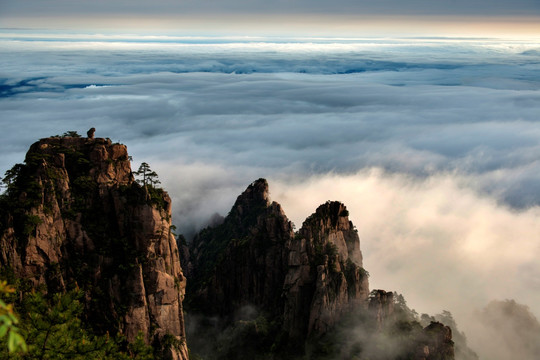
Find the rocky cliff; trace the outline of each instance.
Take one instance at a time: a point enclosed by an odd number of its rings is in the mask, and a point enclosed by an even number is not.
[[[280,205],[269,201],[267,181],[262,179],[250,185],[243,194],[239,196],[228,215],[221,225],[201,231],[191,244],[190,259],[190,267],[194,269],[188,289],[192,308],[203,311],[208,314],[226,316],[247,305],[260,307],[273,314],[280,314],[283,308],[282,291],[284,280],[287,271],[288,250],[287,245],[294,237],[292,225],[285,215]]]
[[[454,359],[452,334],[449,328],[435,321],[424,328],[417,322],[401,296],[381,290],[369,292],[367,271],[363,268],[359,237],[345,206],[339,202],[328,202],[318,207],[297,232],[278,203],[270,201],[267,180],[260,179],[251,184],[238,198],[222,223],[202,230],[189,245],[183,241],[179,249],[171,230],[171,201],[166,192],[153,186],[151,181],[140,184],[134,179],[126,146],[93,136],[89,131],[89,137],[55,137],[43,139],[31,146],[24,163],[15,165],[3,179],[8,189],[0,198],[0,275],[10,273],[29,282],[33,289],[50,294],[63,293],[76,287],[84,292],[84,317],[97,334],[121,333],[131,342],[141,333],[145,341],[153,345],[159,358],[182,360],[188,359],[182,302],[184,297],[194,320],[190,326],[205,325],[189,340],[195,349],[209,349],[205,359],[339,359],[362,358],[383,359],[401,357],[422,360]],[[189,280],[187,286],[180,262],[180,257]]]
[[[356,230],[348,218],[348,212],[345,206],[338,202],[327,202],[319,207],[314,214],[308,217],[294,239],[287,244],[289,254],[287,275],[284,282],[284,293],[285,303],[284,324],[292,338],[323,334],[330,330],[343,315],[355,307],[364,306],[369,293],[367,272],[362,268],[362,257],[359,238]]]
[[[190,246],[187,266],[191,269],[188,293],[189,306],[193,311],[230,318],[245,306],[252,306],[277,322],[287,343],[295,345],[293,350],[301,352],[306,339],[320,335],[330,330],[341,317],[354,306],[364,306],[369,293],[367,274],[363,268],[358,235],[353,225],[348,219],[348,213],[343,203],[329,202],[319,207],[315,213],[306,220],[299,232],[295,234],[291,223],[287,218],[280,205],[269,200],[268,183],[262,178],[253,183],[239,196],[222,225],[203,230],[194,240]]]
[[[418,322],[413,313],[407,306],[402,296],[392,292],[378,289],[371,291],[368,301],[368,310],[369,318],[372,323],[371,328],[374,333],[370,340],[379,343],[382,336],[391,351],[378,349],[374,358],[388,358],[391,352],[398,352],[402,357],[417,360],[454,360],[454,343],[452,339],[452,331],[450,327],[434,320],[424,327]],[[384,339],[389,334],[394,334],[394,338]]]
[[[171,231],[171,200],[165,191],[149,186],[142,186],[134,181],[126,146],[101,138],[54,137],[43,139],[32,145],[26,156],[25,164],[19,164],[9,171],[4,179],[9,186],[2,198],[0,233],[0,260],[3,270],[7,269],[32,282],[34,286],[50,293],[61,292],[70,287],[79,286],[85,293],[86,316],[98,332],[123,333],[131,342],[141,331],[147,341],[163,349],[163,358],[187,359],[182,304],[186,282],[182,272],[176,241]]]
[[[329,201],[321,205],[304,222],[301,228],[296,232],[279,204],[270,201],[267,180],[259,179],[250,185],[238,198],[222,224],[206,228],[197,235],[191,244],[182,247],[183,266],[189,269],[188,277],[187,306],[191,314],[195,314],[193,328],[188,338],[195,351],[210,359],[336,359],[369,358],[375,359],[408,358],[417,360],[454,359],[450,328],[435,322],[423,329],[401,295],[379,290],[369,292],[368,273],[363,267],[358,233],[348,216],[348,211],[342,203]]]

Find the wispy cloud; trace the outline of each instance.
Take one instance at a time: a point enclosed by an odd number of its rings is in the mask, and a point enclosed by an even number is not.
[[[473,310],[478,309],[492,299],[518,298],[531,306],[537,314],[540,310],[536,305],[540,300],[540,266],[536,260],[540,254],[540,244],[537,239],[540,223],[540,207],[519,211],[500,205],[490,197],[480,195],[471,189],[476,177],[451,174],[438,174],[422,180],[405,174],[390,174],[379,169],[367,169],[351,175],[335,174],[283,181],[275,181],[271,195],[282,204],[285,211],[298,224],[310,213],[305,211],[331,198],[346,202],[352,220],[359,230],[365,265],[371,274],[370,285],[375,288],[382,288],[403,293],[410,304],[420,312],[441,312],[441,305],[454,313],[466,329],[474,324],[468,321]]]

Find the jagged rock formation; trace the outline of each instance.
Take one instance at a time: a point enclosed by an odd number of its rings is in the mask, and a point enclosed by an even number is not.
[[[297,235],[279,204],[268,200],[268,183],[262,178],[250,185],[238,199],[221,225],[203,230],[191,243],[189,261],[185,254],[185,267],[191,268],[188,292],[188,297],[191,309],[209,315],[231,316],[245,305],[254,306],[271,318],[278,319],[288,341],[301,351],[306,338],[323,334],[333,326],[341,316],[355,306],[363,306],[369,293],[367,275],[363,268],[358,236],[354,227],[348,219],[348,213],[343,203],[329,202],[319,207],[315,213],[307,219]]]
[[[226,316],[247,305],[262,307],[272,313],[280,313],[283,306],[281,302],[283,282],[287,269],[287,257],[288,253],[286,245],[294,236],[292,225],[285,215],[280,205],[269,201],[267,181],[262,179],[250,185],[247,189],[236,201],[229,214],[221,225],[203,230],[194,240],[192,244],[190,267],[194,269],[188,290],[194,306],[208,314]]]
[[[348,359],[363,353],[376,360],[403,353],[371,353],[368,344],[378,344],[387,330],[400,332],[398,345],[411,359],[454,359],[450,329],[439,323],[433,323],[423,330],[418,323],[396,317],[394,294],[378,290],[369,294],[368,273],[364,270],[357,231],[349,220],[347,208],[339,202],[328,202],[322,205],[307,219],[296,234],[280,205],[269,200],[268,183],[263,179],[256,180],[239,196],[223,223],[202,230],[190,245],[182,242],[179,250],[171,231],[171,200],[165,191],[134,181],[126,147],[101,138],[93,138],[59,137],[43,139],[32,145],[23,164],[16,165],[4,179],[8,186],[7,192],[0,197],[0,269],[26,279],[36,288],[49,293],[57,293],[76,286],[83,290],[86,317],[99,334],[122,332],[131,342],[141,331],[146,341],[161,349],[160,358],[188,360],[182,303],[186,291],[190,310],[222,321],[219,346],[227,351],[224,358],[255,359],[264,349],[268,359],[323,358]],[[333,346],[343,340],[334,341],[325,348],[337,328],[345,332],[360,327],[365,336],[352,342],[350,346],[337,349]],[[180,263],[180,257],[189,278],[188,289]]]
[[[419,357],[418,355],[418,360],[445,359],[454,359],[454,344],[452,340],[452,332],[450,328],[439,322],[433,322],[424,329],[424,344],[420,346],[422,350]]]
[[[166,192],[150,187],[142,187],[134,181],[126,146],[101,138],[54,137],[43,139],[32,145],[26,156],[25,163],[12,168],[8,190],[3,199],[0,228],[0,261],[3,269],[10,269],[18,276],[29,280],[37,287],[45,287],[48,292],[57,292],[76,285],[84,290],[87,315],[98,332],[121,332],[132,341],[139,331],[143,333],[147,341],[161,347],[165,343],[163,358],[188,359],[182,307],[185,285],[175,239],[171,232],[171,201]]]
[[[368,304],[368,308],[376,322],[378,331],[381,331],[388,321],[392,321],[394,313],[394,296],[393,292],[387,292],[387,291],[378,289],[371,292]]]
[[[368,309],[376,329],[378,333],[390,332],[399,333],[401,338],[409,337],[408,341],[401,343],[398,347],[409,354],[410,358],[417,360],[454,360],[454,343],[452,340],[452,332],[451,328],[437,321],[431,321],[430,324],[423,328],[415,320],[402,298],[401,302],[395,298],[401,296],[394,293],[379,289],[370,292],[368,304]]]
[[[363,268],[359,237],[345,206],[339,202],[326,202],[305,220],[300,230],[296,233],[279,204],[270,201],[267,180],[259,179],[250,185],[238,198],[222,224],[204,229],[190,244],[181,247],[183,266],[188,270],[187,308],[198,316],[196,323],[219,324],[204,327],[194,336],[192,345],[205,335],[213,340],[196,344],[196,351],[214,346],[214,351],[204,351],[205,357],[215,359],[251,359],[255,358],[276,359],[330,359],[371,358],[375,359],[408,358],[419,360],[454,359],[450,329],[439,323],[433,323],[424,329],[415,319],[402,296],[382,290],[368,291],[368,272]]]
[[[289,252],[288,270],[284,285],[284,295],[286,299],[284,321],[290,337],[298,339],[306,335],[324,334],[332,328],[342,315],[357,306],[363,306],[369,294],[367,273],[362,267],[362,257],[358,235],[352,223],[348,219],[348,212],[343,204],[336,202],[327,202],[319,207],[305,222],[293,240],[287,244]]]

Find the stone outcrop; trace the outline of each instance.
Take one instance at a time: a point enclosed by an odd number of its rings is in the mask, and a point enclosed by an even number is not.
[[[213,228],[207,228],[197,235],[191,245],[190,262],[187,266],[193,269],[193,276],[190,280],[189,295],[192,305],[207,314],[226,316],[248,305],[258,307],[274,314],[280,314],[283,308],[282,299],[283,282],[287,271],[287,260],[288,252],[287,245],[294,236],[293,228],[279,204],[269,201],[267,181],[261,178],[249,186],[243,194],[239,196],[227,217],[221,225]]]
[[[358,234],[348,216],[348,212],[345,206],[338,202],[328,202],[319,207],[303,224],[297,235],[288,245],[289,251],[288,272],[284,283],[285,311],[285,326],[292,338],[302,338],[303,334],[314,335],[324,334],[333,327],[343,314],[358,306],[364,306],[369,293],[367,272],[362,268],[362,258]]]
[[[367,274],[363,269],[358,235],[348,217],[348,213],[343,203],[329,202],[319,207],[315,213],[307,219],[300,231],[295,234],[292,225],[284,213],[280,205],[269,200],[268,183],[262,178],[253,183],[239,196],[227,217],[221,225],[203,230],[191,243],[189,256],[184,255],[184,266],[193,269],[189,278],[188,299],[191,309],[209,315],[230,316],[245,306],[253,306],[271,317],[280,321],[289,341],[301,349],[306,338],[323,334],[333,327],[343,314],[355,306],[364,306],[369,292]]]
[[[377,325],[377,330],[381,331],[386,324],[386,323],[394,321],[394,296],[393,292],[388,292],[384,290],[373,290],[370,295],[368,304],[368,308],[371,315],[374,318]]]
[[[121,332],[131,341],[142,331],[147,341],[159,346],[167,336],[175,338],[177,345],[164,349],[165,357],[173,359],[187,359],[182,304],[186,282],[182,272],[176,241],[171,231],[171,202],[167,193],[160,189],[140,186],[134,180],[126,147],[101,138],[55,137],[43,139],[32,145],[26,156],[25,163],[17,165],[11,172],[17,173],[7,191],[11,208],[2,210],[0,259],[2,266],[11,268],[15,274],[32,282],[36,287],[43,286],[50,292],[58,292],[75,285],[85,292],[87,314],[98,331]]]
[[[380,290],[369,292],[367,271],[363,268],[359,237],[345,206],[339,202],[328,202],[318,207],[297,233],[278,203],[270,201],[268,183],[263,178],[253,182],[237,199],[230,212],[223,220],[201,231],[189,245],[181,237],[179,246],[171,231],[171,200],[164,190],[135,182],[126,146],[101,138],[93,138],[93,131],[88,132],[89,137],[56,137],[43,139],[32,145],[23,164],[18,164],[6,174],[7,192],[0,199],[0,265],[48,293],[62,292],[75,286],[84,291],[85,315],[98,334],[122,332],[130,342],[141,332],[146,341],[156,346],[163,359],[188,360],[182,301],[185,295],[190,311],[222,322],[218,331],[226,329],[223,339],[240,337],[251,349],[242,355],[242,349],[235,349],[224,358],[253,359],[263,345],[272,358],[322,358],[341,349],[323,348],[332,335],[359,327],[366,338],[345,349],[352,355],[364,345],[378,342],[388,329],[402,333],[400,339],[408,357],[420,360],[454,359],[451,329],[435,321],[425,328],[403,316],[404,299],[400,302],[393,293]],[[250,313],[246,320],[237,314]],[[189,280],[186,284],[181,262]],[[373,358],[387,358],[384,352]],[[236,342],[224,346],[230,349]]]
[[[424,329],[424,344],[420,346],[422,350],[416,360],[433,360],[437,359],[446,360],[454,360],[454,344],[452,340],[452,332],[450,328],[439,322],[433,322]]]
[[[367,271],[363,267],[359,236],[343,203],[329,201],[319,206],[296,233],[279,204],[270,201],[267,180],[259,179],[250,185],[237,199],[230,212],[221,224],[209,227],[200,232],[190,244],[186,244],[181,248],[183,267],[189,269],[188,276],[187,302],[190,312],[219,325],[203,327],[195,335],[196,340],[215,331],[225,335],[226,343],[220,343],[221,335],[215,338],[215,349],[204,353],[208,358],[226,358],[251,359],[257,354],[270,359],[290,358],[299,359],[351,358],[360,355],[376,359],[394,358],[400,356],[417,359],[454,359],[450,328],[433,324],[424,329],[415,321],[402,296],[382,290],[369,291]],[[247,307],[251,309],[247,317],[241,317]],[[400,334],[393,338],[387,338],[388,334]],[[236,344],[237,349],[231,350],[231,343]],[[360,334],[357,339],[349,333]]]
[[[423,328],[410,317],[405,313],[411,310],[403,308],[407,306],[399,303],[396,298],[401,296],[391,292],[378,289],[371,292],[369,297],[368,306],[368,312],[375,326],[373,330],[381,334],[385,332],[402,332],[402,336],[406,335],[410,337],[409,341],[400,345],[404,350],[409,352],[411,358],[415,360],[452,360],[455,358],[454,351],[454,343],[452,339],[452,331],[450,327],[436,321],[432,321],[429,325]],[[413,348],[407,351],[408,346]]]

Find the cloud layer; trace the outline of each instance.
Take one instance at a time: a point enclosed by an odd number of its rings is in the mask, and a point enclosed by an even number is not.
[[[467,329],[474,325],[468,321],[473,310],[493,299],[516,298],[531,306],[534,312],[540,313],[540,265],[537,260],[540,253],[540,243],[537,235],[540,230],[540,209],[536,207],[518,212],[497,204],[492,198],[479,195],[471,190],[470,183],[475,181],[474,177],[440,174],[421,180],[402,174],[389,174],[379,169],[366,169],[355,174],[318,176],[298,181],[274,182],[272,197],[279,200],[287,214],[298,224],[310,214],[304,212],[331,198],[346,202],[353,222],[359,230],[365,266],[371,274],[370,287],[402,292],[411,306],[420,312],[437,313],[446,308],[455,314],[461,327]]]
[[[362,247],[373,286],[402,292],[418,312],[453,311],[460,326],[470,309],[482,307],[491,299],[515,298],[540,315],[540,274],[539,259],[540,173],[540,69],[537,44],[524,42],[432,40],[281,40],[277,42],[166,38],[139,40],[100,39],[45,41],[35,38],[0,39],[0,106],[2,131],[0,137],[0,173],[23,159],[28,146],[39,138],[75,130],[82,134],[90,127],[97,127],[96,135],[127,144],[136,168],[143,161],[150,163],[173,198],[173,222],[187,235],[202,227],[215,212],[226,214],[238,193],[259,176],[269,178],[273,199],[280,202],[297,227],[319,204],[329,199],[344,201],[362,238]]]

